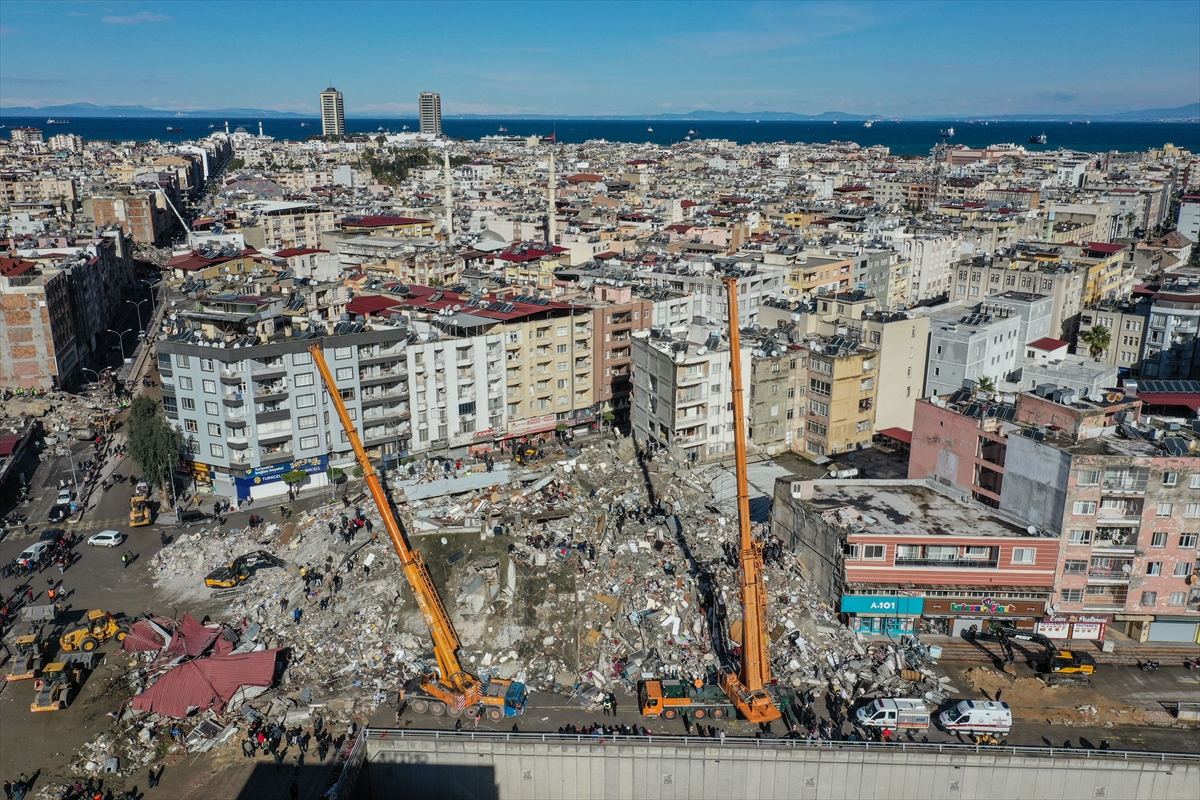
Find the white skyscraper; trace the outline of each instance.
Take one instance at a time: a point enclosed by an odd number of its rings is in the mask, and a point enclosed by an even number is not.
[[[419,108],[420,132],[440,136],[442,132],[442,119],[440,94],[432,92],[421,92],[419,96]]]
[[[343,94],[332,87],[330,87],[320,94],[320,98],[322,125],[322,135],[345,135]]]

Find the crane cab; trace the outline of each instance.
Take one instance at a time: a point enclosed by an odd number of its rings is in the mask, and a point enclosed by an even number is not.
[[[525,684],[509,680],[491,679],[485,686],[480,698],[481,710],[490,721],[498,721],[504,718],[521,715],[527,700],[527,688]]]
[[[1049,659],[1049,672],[1056,673],[1090,675],[1095,672],[1095,661],[1088,653],[1059,650]]]

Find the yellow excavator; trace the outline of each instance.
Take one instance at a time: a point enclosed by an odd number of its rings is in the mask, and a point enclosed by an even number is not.
[[[400,561],[400,565],[409,584],[431,636],[437,668],[408,683],[401,696],[414,712],[457,717],[464,715],[474,718],[482,715],[493,721],[522,714],[527,700],[527,686],[517,681],[492,679],[485,683],[462,668],[458,658],[459,639],[420,553],[409,546],[342,399],[340,391],[324,357],[321,345],[316,342],[309,349],[358,461],[369,490]]]

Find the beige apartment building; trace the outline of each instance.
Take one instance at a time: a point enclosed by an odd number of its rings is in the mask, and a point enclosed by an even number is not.
[[[243,221],[241,229],[248,247],[273,249],[321,247],[321,235],[336,228],[337,221],[333,210],[324,210],[317,204],[280,201],[253,201],[239,206],[239,215]]]
[[[802,452],[813,458],[862,449],[872,445],[879,366],[879,351],[873,347],[849,336],[819,336],[808,342],[808,362],[807,411]]]
[[[9,174],[0,176],[0,208],[7,208],[15,204],[50,202],[58,202],[73,208],[78,200],[78,193],[75,181],[69,178],[43,177]]]

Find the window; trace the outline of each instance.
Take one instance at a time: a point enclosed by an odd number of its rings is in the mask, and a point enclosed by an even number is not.
[[[1035,563],[1036,549],[1032,548],[1014,548],[1013,552],[1012,563],[1027,564],[1031,564]]]
[[[1102,473],[1098,470],[1082,470],[1077,470],[1077,484],[1080,486],[1096,486],[1100,485]]]
[[[815,379],[810,379],[810,390],[815,394],[826,396],[831,395],[831,383]]]
[[[847,543],[843,545],[843,554],[846,560],[857,560],[860,556],[860,544],[855,544]]]
[[[1178,578],[1188,578],[1192,572],[1192,564],[1185,562],[1179,562],[1174,565],[1173,577]]]
[[[1162,573],[1162,562],[1153,561],[1151,562],[1147,562],[1146,567],[1146,576],[1160,576]]]
[[[341,368],[338,368],[335,373],[335,379],[339,381],[344,381],[353,379],[354,375],[354,369],[351,367],[345,367]]]
[[[316,406],[316,394],[305,394],[297,396],[296,401],[296,408],[308,408]]]
[[[1171,592],[1169,595],[1168,606],[1177,607],[1181,607],[1186,604],[1187,592]]]
[[[874,388],[875,382],[874,378],[867,378],[860,381],[860,391],[868,391]]]
[[[1200,489],[1200,473],[1198,473],[1191,475],[1189,487],[1192,489]]]
[[[1178,473],[1174,472],[1166,472],[1163,476],[1163,485],[1168,486],[1176,486],[1178,479]]]
[[[1096,512],[1096,503],[1092,501],[1076,501],[1073,505],[1073,515],[1094,515]]]
[[[1157,592],[1153,591],[1145,591],[1141,593],[1140,605],[1152,607],[1156,605],[1157,601]]]
[[[885,545],[862,545],[863,559],[872,560],[882,560],[885,556]]]
[[[309,436],[300,438],[299,443],[300,450],[307,450],[316,449],[319,445],[319,438],[316,436]]]
[[[1086,545],[1091,543],[1092,539],[1092,531],[1088,530],[1069,530],[1068,543],[1071,545]]]
[[[312,362],[312,358],[311,354],[307,352],[297,353],[292,355],[292,363],[297,366],[311,364]]]
[[[1152,535],[1152,541],[1151,546],[1155,548],[1162,548],[1166,546],[1168,533],[1164,532],[1154,532]]]
[[[1180,535],[1179,547],[1187,549],[1195,549],[1199,538],[1197,534],[1189,534],[1185,533]]]
[[[207,427],[208,429],[208,434],[211,436],[218,437],[222,436],[222,426],[218,423],[213,423],[209,422]]]
[[[302,373],[295,376],[295,386],[300,387],[310,386],[314,385],[314,377],[313,373]]]
[[[1168,502],[1159,502],[1157,506],[1156,516],[1161,518],[1164,517],[1170,517],[1173,509],[1173,504]],[[1200,509],[1200,504],[1197,504],[1197,508]]]
[[[309,415],[298,417],[297,424],[300,429],[308,429],[317,427],[317,416],[315,415]]]
[[[1185,506],[1184,518],[1195,518],[1200,517],[1200,503],[1188,503]],[[1169,506],[1171,504],[1165,504]]]
[[[343,360],[351,358],[354,349],[350,347],[340,347],[335,349],[335,355],[334,353],[335,360]]]
[[[869,432],[871,429],[871,420],[864,420],[860,421],[856,424],[856,433],[862,433]]]
[[[355,397],[355,389],[351,388],[343,388],[339,390],[340,397],[344,400],[353,400]]]
[[[817,436],[824,437],[827,435],[827,426],[821,423],[814,421],[810,421],[808,426],[810,434]]]
[[[187,442],[187,448],[188,452],[194,455],[199,455],[201,451],[199,442],[193,438]]]
[[[187,397],[181,399],[181,407],[185,410],[192,410],[196,409],[195,402],[192,398],[185,398]]]
[[[213,359],[201,358],[200,361],[201,370],[207,372],[212,372],[214,369]]]
[[[824,446],[810,440],[806,442],[806,449],[810,452],[816,455],[824,455],[825,451]]]
[[[219,416],[218,403],[210,401],[205,401],[205,410],[208,415]]]
[[[1085,574],[1087,570],[1088,562],[1085,560],[1066,560],[1064,563],[1064,574]]]
[[[177,400],[175,396],[171,395],[163,395],[162,400],[165,412],[171,414],[177,413]]]
[[[185,430],[189,432],[198,432],[198,422],[195,420],[190,420],[184,419]]]
[[[476,411],[476,403],[472,401],[470,402],[460,403],[458,407],[458,413],[461,415],[465,415],[474,414]]]
[[[224,449],[222,445],[216,444],[210,444],[210,453],[213,457],[220,458],[224,458]]]
[[[191,378],[186,376],[180,376],[178,379],[180,389],[185,390],[191,390],[193,387],[193,382]]]
[[[1060,598],[1063,603],[1079,604],[1083,602],[1083,589],[1063,589],[1060,593]]]
[[[557,354],[566,354],[568,351],[568,344],[558,344],[556,348]]]
[[[204,393],[212,394],[216,394],[216,385],[215,381],[206,379],[202,381],[202,385]]]

